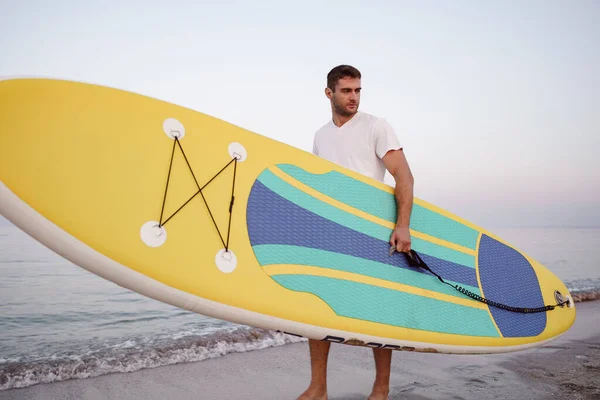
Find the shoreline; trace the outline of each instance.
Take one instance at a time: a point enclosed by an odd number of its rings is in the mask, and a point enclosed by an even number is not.
[[[544,346],[519,352],[487,355],[454,355],[399,352],[393,352],[390,398],[427,399],[449,398],[456,399],[545,399],[553,397],[575,399],[600,398],[600,301],[589,301],[577,304],[577,318],[573,327],[562,336]],[[308,346],[304,342],[241,353],[233,353],[223,357],[190,363],[164,366],[127,373],[115,373],[92,378],[78,379],[0,391],[0,399],[38,399],[53,398],[102,399],[109,398],[132,399],[195,399],[199,398],[214,399],[294,399],[307,388],[310,377]],[[368,395],[374,379],[373,357],[369,348],[333,344],[331,348],[328,377],[329,399],[365,399]]]

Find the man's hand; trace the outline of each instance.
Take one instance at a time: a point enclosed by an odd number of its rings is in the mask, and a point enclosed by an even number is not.
[[[390,244],[395,247],[397,252],[404,252],[408,253],[411,248],[411,240],[410,231],[408,227],[402,227],[396,226],[391,236],[390,240]]]

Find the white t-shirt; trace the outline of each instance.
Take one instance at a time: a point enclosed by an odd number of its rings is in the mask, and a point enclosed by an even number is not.
[[[313,154],[317,155],[351,170],[383,182],[385,175],[386,169],[382,159],[389,150],[403,149],[393,129],[385,120],[363,112],[357,112],[350,120],[340,127],[336,126],[331,119],[315,133],[313,143]]]

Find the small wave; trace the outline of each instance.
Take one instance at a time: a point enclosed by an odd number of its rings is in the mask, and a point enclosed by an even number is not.
[[[167,365],[192,362],[221,357],[229,353],[244,352],[293,343],[303,341],[304,339],[277,332],[243,327],[230,332],[217,332],[209,336],[190,338],[151,348],[134,348],[134,342],[127,342],[102,353],[90,353],[75,357],[25,362],[10,362],[0,364],[0,391],[15,388],[21,388],[38,384],[93,377],[111,373],[130,372]]]
[[[103,323],[97,324],[97,327],[102,327],[118,325],[122,325],[135,323],[146,322],[162,319],[164,319],[164,316],[160,315],[158,316],[151,316],[132,318],[120,319],[115,321],[111,321]]]
[[[575,291],[571,292],[571,298],[572,296],[574,302],[582,302],[600,300],[600,289],[590,289],[592,290],[587,290]]]

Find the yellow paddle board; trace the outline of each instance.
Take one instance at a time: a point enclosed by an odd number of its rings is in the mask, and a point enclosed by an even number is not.
[[[303,151],[196,111],[140,95],[97,85],[50,79],[15,79],[0,81],[0,213],[44,245],[78,265],[117,284],[157,300],[212,317],[309,338],[377,348],[448,353],[490,353],[520,350],[545,343],[564,333],[574,322],[575,308],[565,285],[543,265],[488,231],[415,197],[411,223],[412,246],[431,270],[441,276],[447,285],[425,269],[413,266],[403,254],[390,254],[388,241],[396,219],[393,188]]]

